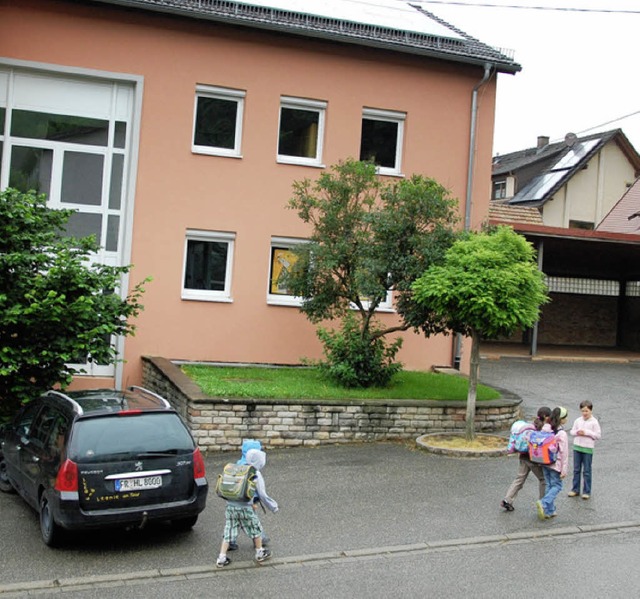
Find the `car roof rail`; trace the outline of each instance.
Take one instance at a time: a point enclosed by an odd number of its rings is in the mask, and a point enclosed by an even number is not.
[[[166,408],[172,408],[171,404],[163,397],[158,394],[143,387],[133,385],[128,388],[133,391],[134,390],[148,395],[162,403]]]
[[[53,390],[48,390],[45,395],[54,395],[62,398],[71,403],[74,411],[80,415],[84,414],[83,410],[79,403],[67,395],[59,391]]]

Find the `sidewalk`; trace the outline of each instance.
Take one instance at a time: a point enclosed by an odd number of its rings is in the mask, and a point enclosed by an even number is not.
[[[639,479],[635,454],[640,417],[636,405],[640,392],[640,366],[633,364],[584,364],[508,361],[483,362],[479,371],[482,382],[511,390],[522,397],[526,413],[532,413],[541,405],[566,405],[570,423],[578,415],[578,401],[590,396],[603,429],[603,439],[597,446],[594,462],[594,486],[591,500],[567,498],[568,482],[558,499],[558,518],[538,521],[534,503],[537,498],[537,480],[529,480],[514,502],[515,512],[506,512],[498,505],[517,470],[517,457],[457,458],[429,454],[410,443],[378,443],[269,451],[265,477],[268,492],[280,503],[280,513],[260,515],[271,542],[274,558],[264,566],[271,569],[292,568],[302,564],[332,564],[429,552],[456,550],[565,537],[608,535],[621,531],[640,531]],[[84,584],[97,588],[192,577],[212,577],[239,569],[255,568],[250,540],[241,535],[239,550],[230,554],[233,565],[221,570],[214,566],[224,523],[224,503],[211,489],[207,507],[191,534],[167,538],[157,533],[136,541],[84,539],[71,549],[54,552],[41,546],[35,522],[30,517],[4,524],[4,539],[0,539],[3,562],[0,598],[9,593],[67,589]],[[238,457],[226,453],[206,456],[207,474],[212,487],[224,463]],[[8,550],[26,538],[28,552]],[[0,496],[3,511],[10,507],[10,496]],[[15,507],[21,515],[28,512],[17,500]]]

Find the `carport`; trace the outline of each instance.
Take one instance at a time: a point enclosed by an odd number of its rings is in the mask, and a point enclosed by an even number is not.
[[[491,219],[491,224],[507,224],[527,238],[537,248],[539,266],[547,277],[551,302],[543,307],[540,320],[532,330],[523,334],[522,343],[529,345],[531,355],[536,356],[539,342],[549,346],[581,346],[631,350],[640,352],[640,235],[553,227],[529,223],[503,222]]]

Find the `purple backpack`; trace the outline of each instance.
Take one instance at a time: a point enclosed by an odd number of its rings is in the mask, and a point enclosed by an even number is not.
[[[542,430],[538,431],[537,430],[532,432],[529,438],[529,455],[531,462],[538,463],[544,465],[550,465],[556,462],[558,451],[558,444],[555,432]]]

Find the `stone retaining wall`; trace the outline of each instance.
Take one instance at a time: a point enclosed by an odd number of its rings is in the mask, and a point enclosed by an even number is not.
[[[291,400],[223,399],[207,397],[174,363],[164,358],[143,357],[143,386],[167,398],[187,422],[201,450],[206,451],[238,450],[244,438],[258,438],[267,448],[302,446],[313,446],[346,442],[414,439],[428,432],[464,431],[466,406],[465,401],[397,400],[349,400],[320,403],[314,400]],[[476,431],[481,432],[505,431],[520,415],[521,399],[513,398],[478,403],[476,410]]]

